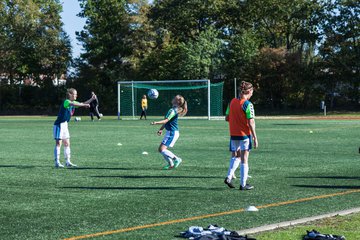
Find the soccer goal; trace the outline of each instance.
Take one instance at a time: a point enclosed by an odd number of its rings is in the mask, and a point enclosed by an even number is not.
[[[162,116],[166,113],[167,109],[171,107],[171,101],[174,96],[178,94],[184,96],[188,103],[188,112],[187,117],[198,118],[204,118],[211,119],[216,117],[223,116],[223,82],[217,83],[211,83],[210,80],[170,80],[166,81],[120,81],[117,83],[118,97],[118,119],[136,119],[141,113],[141,99],[143,95],[147,95],[148,89],[157,89],[159,92],[159,96],[156,100],[148,99],[148,105],[147,116]]]

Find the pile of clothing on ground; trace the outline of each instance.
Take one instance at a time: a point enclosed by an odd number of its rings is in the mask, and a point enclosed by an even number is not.
[[[346,237],[342,236],[327,234],[322,234],[319,232],[315,230],[311,230],[313,231],[307,231],[307,233],[304,237],[304,240],[345,240],[345,238]]]
[[[194,226],[190,227],[187,231],[183,232],[180,233],[180,237],[181,237],[193,240],[256,240],[255,238],[251,238],[246,236],[240,236],[237,232],[228,230],[222,227],[220,227],[216,225],[209,225],[208,227],[204,229],[204,228],[198,226]]]

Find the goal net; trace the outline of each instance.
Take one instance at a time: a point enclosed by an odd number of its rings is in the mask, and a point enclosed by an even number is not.
[[[153,100],[148,98],[148,104],[147,115],[159,117],[165,115],[166,111],[171,107],[171,101],[173,97],[179,94],[185,97],[188,104],[188,109],[187,117],[202,118],[210,119],[214,117],[223,116],[223,82],[219,83],[212,83],[208,80],[174,80],[170,81],[118,81],[118,119],[136,119],[141,113],[141,100],[143,95],[147,95],[148,89],[157,89],[159,93],[159,97]]]

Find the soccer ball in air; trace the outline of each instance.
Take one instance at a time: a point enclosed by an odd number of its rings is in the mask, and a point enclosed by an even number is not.
[[[157,99],[159,95],[159,92],[155,89],[150,89],[147,94],[150,99]]]

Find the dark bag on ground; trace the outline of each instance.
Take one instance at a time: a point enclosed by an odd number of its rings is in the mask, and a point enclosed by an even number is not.
[[[328,234],[322,234],[319,232],[315,230],[311,230],[313,231],[307,231],[307,234],[305,235],[303,239],[306,240],[344,240],[347,239],[343,236],[334,235]]]
[[[209,225],[207,228],[203,229],[202,227],[196,226],[191,226],[187,231],[180,233],[180,237],[186,238],[194,240],[256,240],[255,238],[251,238],[246,236],[240,236],[237,232],[233,231],[230,231],[224,228],[217,225]]]

